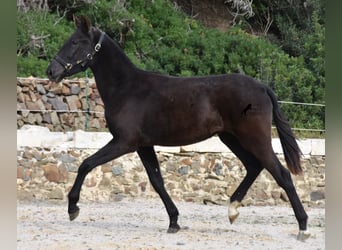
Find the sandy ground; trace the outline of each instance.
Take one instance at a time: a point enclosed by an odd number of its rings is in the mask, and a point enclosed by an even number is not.
[[[125,199],[119,202],[104,203],[92,202],[79,202],[81,210],[79,216],[75,221],[69,222],[66,210],[66,202],[17,202],[17,249],[49,249],[80,249],[92,250],[105,249],[216,249],[273,249],[325,249],[325,211],[321,208],[310,208],[306,209],[309,216],[309,229],[312,236],[305,242],[296,241],[296,236],[298,228],[296,220],[290,207],[275,206],[261,207],[252,206],[239,208],[240,215],[233,225],[229,224],[226,206],[197,204],[182,202],[175,202],[180,212],[179,223],[184,228],[176,234],[167,234],[168,218],[165,208],[159,199],[146,200],[138,199]]]

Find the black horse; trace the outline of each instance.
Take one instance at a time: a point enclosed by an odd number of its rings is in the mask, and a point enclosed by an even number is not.
[[[199,77],[176,77],[144,71],[136,68],[115,42],[102,31],[92,26],[88,18],[75,16],[76,30],[62,47],[47,69],[47,74],[50,80],[58,82],[66,77],[82,71],[89,67],[93,72],[97,86],[105,107],[105,118],[113,139],[96,153],[83,161],[79,168],[75,182],[68,196],[68,211],[71,221],[78,216],[79,210],[77,204],[84,179],[91,170],[98,166],[130,152],[137,152],[147,172],[149,179],[165,205],[170,221],[168,232],[175,233],[181,228],[178,224],[178,210],[165,189],[158,162],[153,145],[174,146],[190,144],[217,135],[243,163],[247,171],[246,176],[232,196],[228,211],[229,219],[232,224],[239,214],[237,209],[246,193],[264,167],[270,172],[279,186],[283,188],[288,196],[299,225],[298,239],[303,240],[310,236],[307,230],[307,215],[299,199],[292,181],[290,173],[297,174],[303,173],[299,162],[301,153],[288,122],[278,106],[276,97],[270,88],[250,77],[239,74],[234,74]],[[280,138],[289,171],[283,167],[272,149],[271,136],[272,115]]]

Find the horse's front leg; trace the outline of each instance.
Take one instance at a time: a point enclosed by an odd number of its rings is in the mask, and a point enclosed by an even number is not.
[[[123,143],[120,143],[120,141],[115,141],[113,138],[111,141],[99,150],[94,154],[83,161],[78,170],[78,173],[73,186],[68,195],[68,200],[69,202],[68,207],[68,211],[70,220],[74,220],[78,216],[79,212],[79,208],[77,205],[78,200],[79,202],[81,188],[87,174],[93,169],[98,166],[116,158],[124,154],[134,151],[136,149],[133,149]]]
[[[177,222],[179,213],[177,208],[174,204],[167,192],[164,186],[164,182],[160,172],[159,162],[158,161],[153,147],[140,147],[137,151],[140,158],[147,172],[150,181],[152,185],[155,190],[159,195],[163,202],[166,208],[170,221],[169,227],[167,231],[169,233],[175,233],[179,231],[180,227]]]

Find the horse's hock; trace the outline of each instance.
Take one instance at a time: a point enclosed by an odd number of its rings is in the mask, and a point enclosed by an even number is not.
[[[76,176],[79,165],[86,157],[93,153],[111,137],[108,133],[100,133],[79,131],[69,132],[51,132],[45,127],[24,126],[18,133],[18,146],[17,187],[19,200],[46,200],[50,199],[65,200]],[[245,169],[237,158],[215,137],[205,142],[183,147],[156,147],[166,188],[174,200],[226,204],[246,173]],[[144,168],[136,153],[131,153],[96,168],[88,175],[84,183],[81,194],[81,200],[88,201],[118,201],[126,197],[149,198],[158,196],[151,186]],[[307,140],[300,143],[305,154],[301,162],[305,173],[301,176],[292,176],[299,196],[303,203],[309,206],[324,207],[325,203],[325,161],[324,150],[318,148],[324,146],[324,140]],[[275,182],[268,172],[263,171],[252,186],[243,202],[243,205],[271,205],[288,203],[286,194]],[[276,145],[280,141],[274,140],[273,144],[276,152],[282,150]],[[281,161],[285,164],[282,155],[278,154]]]

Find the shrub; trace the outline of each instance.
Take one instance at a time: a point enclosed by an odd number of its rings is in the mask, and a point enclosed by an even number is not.
[[[71,25],[63,19],[55,15],[48,14],[47,12],[31,10],[27,12],[17,12],[17,69],[18,76],[30,76],[45,77],[45,70],[49,62],[73,30],[73,26]]]

